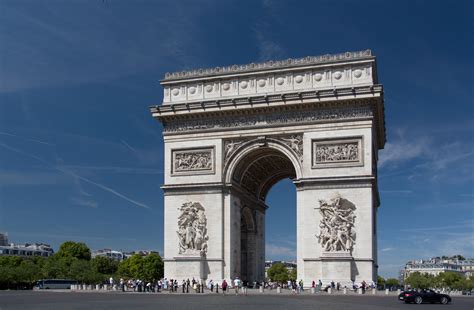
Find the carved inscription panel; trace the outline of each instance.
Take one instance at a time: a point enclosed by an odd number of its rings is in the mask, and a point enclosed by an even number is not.
[[[362,139],[360,136],[355,138],[348,138],[333,140],[321,140],[317,141],[313,140],[313,144],[312,148],[313,154],[312,164],[313,168],[319,168],[343,166],[363,165],[362,156]]]
[[[186,174],[184,175],[195,174],[213,174],[215,165],[214,162],[214,147],[208,148],[191,149],[181,150],[172,150],[172,174],[175,175]]]

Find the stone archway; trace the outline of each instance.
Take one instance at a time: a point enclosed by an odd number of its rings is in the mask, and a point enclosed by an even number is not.
[[[378,150],[385,146],[385,127],[382,85],[378,81],[375,59],[370,50],[255,64],[189,71],[167,74],[161,83],[164,88],[163,105],[151,107],[152,115],[163,124],[165,172],[164,181],[164,250],[165,276],[176,279],[195,278],[219,280],[245,276],[248,280],[262,280],[264,275],[266,194],[274,184],[284,178],[292,178],[297,190],[297,253],[298,277],[307,284],[320,279],[325,283],[335,281],[347,286],[353,282],[375,281],[377,276],[377,211],[379,204],[377,181]]]
[[[266,197],[272,186],[281,180],[287,178],[294,180],[300,172],[300,168],[297,151],[299,143],[294,150],[286,142],[292,140],[284,135],[271,138],[257,138],[238,142],[234,139],[224,144],[237,144],[232,151],[227,153],[228,159],[224,171],[229,192],[233,200],[238,201],[234,206],[236,214],[240,211],[240,230],[233,232],[240,236],[240,244],[235,259],[240,259],[240,264],[236,263],[232,272],[234,277],[238,276],[243,280],[251,282],[264,280],[265,248],[265,215],[267,207],[265,203]]]

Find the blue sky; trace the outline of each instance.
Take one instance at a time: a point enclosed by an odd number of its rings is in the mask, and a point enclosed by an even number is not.
[[[208,1],[124,1],[114,0],[66,1],[0,0],[0,231],[7,231],[13,242],[47,242],[57,248],[64,240],[85,241],[91,248],[140,249],[163,249],[163,198],[160,186],[163,181],[163,143],[160,124],[151,118],[148,106],[162,102],[162,90],[158,82],[168,71],[246,63],[270,59],[282,59],[366,49],[370,48],[377,57],[379,78],[385,89],[385,105],[388,143],[380,153],[379,184],[382,204],[379,210],[379,262],[381,276],[394,276],[408,259],[457,254],[474,257],[474,208],[473,36],[473,1],[467,1]],[[296,243],[295,188],[289,180],[276,184],[268,197],[267,228],[267,259],[294,259]]]

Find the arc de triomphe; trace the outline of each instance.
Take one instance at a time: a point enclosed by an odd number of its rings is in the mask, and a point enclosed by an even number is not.
[[[151,107],[152,116],[163,124],[165,161],[164,192],[164,257],[166,277],[180,280],[188,278],[222,280],[238,277],[250,281],[264,280],[266,195],[273,185],[284,178],[290,178],[297,187],[297,263],[298,279],[303,279],[306,285],[320,279],[325,283],[332,281],[348,284],[352,281],[375,281],[377,274],[377,209],[380,204],[377,185],[377,157],[385,142],[383,88],[378,82],[375,57],[368,51],[355,52],[188,71],[167,74],[161,83],[164,89],[163,104]]]

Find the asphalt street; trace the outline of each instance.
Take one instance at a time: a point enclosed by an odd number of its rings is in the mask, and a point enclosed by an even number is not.
[[[338,309],[362,310],[389,309],[454,309],[458,310],[467,309],[474,310],[474,298],[468,297],[454,297],[452,303],[447,305],[433,304],[414,305],[401,303],[393,296],[321,295],[294,295],[254,294],[246,296],[203,294],[154,294],[150,293],[146,294],[113,292],[68,292],[26,291],[0,291],[0,310],[15,309],[114,309],[155,309],[180,310],[197,309],[214,310],[223,309],[227,310],[238,309],[250,310],[254,309],[265,310],[290,309],[323,309],[327,310]]]

